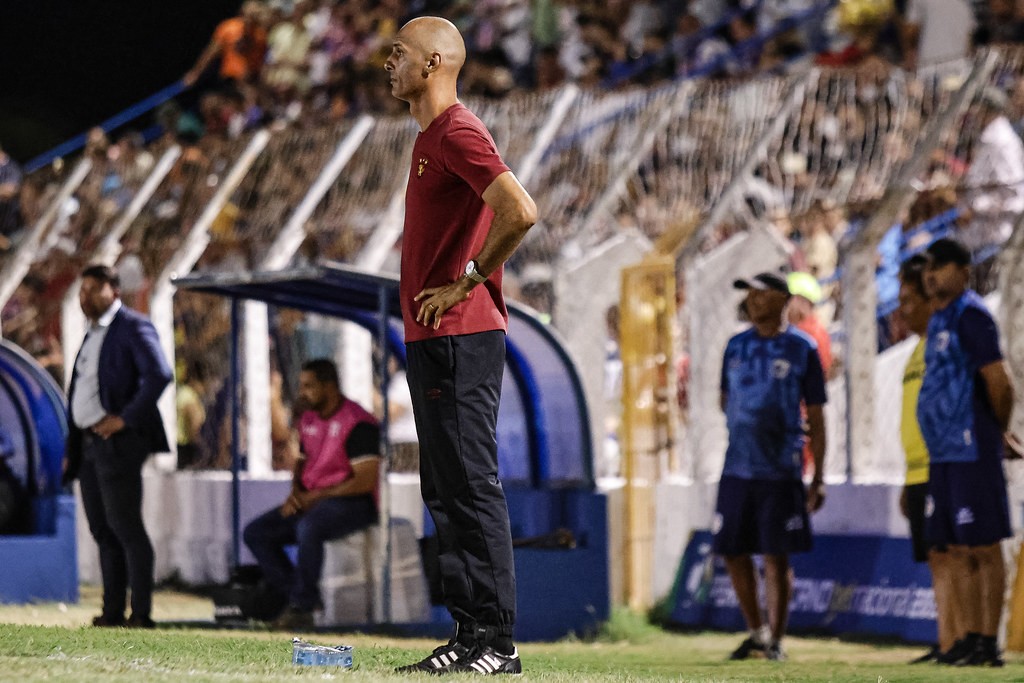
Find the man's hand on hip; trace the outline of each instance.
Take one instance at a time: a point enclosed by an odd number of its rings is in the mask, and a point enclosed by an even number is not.
[[[476,283],[466,278],[461,278],[445,286],[426,288],[414,297],[414,301],[421,303],[415,320],[425,326],[431,326],[435,330],[439,328],[443,314],[456,305],[469,298],[471,290]]]
[[[113,415],[107,415],[91,428],[95,434],[104,439],[108,439],[115,434],[123,430],[126,426],[124,421],[121,417]]]

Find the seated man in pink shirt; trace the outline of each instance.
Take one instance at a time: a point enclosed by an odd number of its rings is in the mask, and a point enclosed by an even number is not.
[[[341,393],[337,368],[331,361],[320,359],[305,363],[300,374],[299,397],[306,408],[299,418],[301,455],[295,466],[293,485],[287,500],[249,523],[244,530],[245,543],[258,561],[269,587],[287,595],[289,604],[273,626],[283,629],[313,628],[313,611],[320,605],[319,584],[325,541],[339,538],[377,523],[377,500],[379,465],[379,426],[373,416]],[[285,552],[285,546],[298,545],[297,566],[292,564]]]

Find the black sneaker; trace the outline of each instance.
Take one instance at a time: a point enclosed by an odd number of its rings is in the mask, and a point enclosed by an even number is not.
[[[396,673],[409,673],[426,672],[434,674],[441,674],[453,671],[456,666],[469,659],[472,653],[471,648],[453,638],[446,644],[435,648],[432,653],[421,661],[395,668]]]
[[[1004,662],[1000,655],[998,648],[994,643],[987,643],[983,640],[979,640],[975,650],[967,657],[961,660],[956,664],[959,666],[986,666],[999,668],[1004,666]]]
[[[315,619],[312,611],[299,609],[289,605],[280,616],[271,623],[271,627],[275,630],[292,631],[311,631],[315,629]]]
[[[453,668],[452,672],[461,672],[476,673],[486,675],[496,675],[507,674],[518,675],[522,673],[522,664],[516,647],[510,655],[502,654],[489,645],[481,645],[476,648],[467,660]]]
[[[939,656],[942,654],[938,645],[933,645],[927,652],[911,660],[909,664],[913,665],[937,661]]]
[[[771,644],[764,648],[765,658],[770,661],[780,661],[778,662],[786,661],[787,656],[780,643],[776,642]]]
[[[753,654],[760,654],[764,655],[766,652],[766,647],[758,642],[752,637],[747,637],[730,655],[728,660],[744,660],[748,658]]]
[[[126,624],[128,628],[141,629],[155,629],[156,624],[150,617],[137,615],[134,614],[127,620]]]
[[[977,647],[977,637],[971,634],[964,638],[957,640],[949,650],[939,655],[936,659],[937,664],[951,665],[955,665],[969,658],[975,651]]]

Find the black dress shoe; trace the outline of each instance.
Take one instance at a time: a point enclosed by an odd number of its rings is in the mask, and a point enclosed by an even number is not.
[[[97,627],[124,627],[128,626],[128,623],[123,616],[119,617],[113,617],[102,614],[92,618],[92,626]]]
[[[936,658],[936,663],[944,665],[956,665],[970,657],[976,650],[979,636],[972,633],[956,641],[954,645],[948,651],[941,654]]]
[[[979,640],[973,653],[969,656],[957,663],[961,666],[970,666],[993,667],[1000,668],[1004,666],[1004,662],[996,644],[994,637],[986,638],[982,636]]]
[[[127,620],[126,624],[128,628],[145,629],[154,629],[156,625],[154,621],[148,617],[133,615]]]
[[[918,664],[932,662],[936,661],[942,653],[938,645],[933,645],[930,650],[909,662],[911,664]]]

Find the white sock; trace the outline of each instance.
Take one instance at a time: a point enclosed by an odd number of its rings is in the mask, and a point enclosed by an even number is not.
[[[771,631],[769,625],[763,625],[756,630],[751,631],[751,636],[756,643],[763,646],[767,646],[772,642],[771,635]]]

